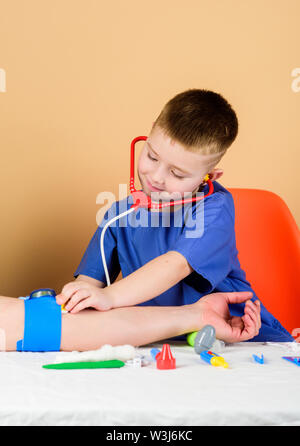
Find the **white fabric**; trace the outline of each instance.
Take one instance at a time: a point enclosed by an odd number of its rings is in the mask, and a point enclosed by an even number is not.
[[[59,370],[42,369],[42,365],[54,362],[58,353],[0,352],[0,425],[76,425],[133,426],[150,425],[154,426],[233,425],[300,425],[300,367],[283,359],[282,356],[300,356],[300,348],[298,344],[286,343],[279,344],[243,343],[225,346],[221,354],[230,365],[229,369],[214,367],[202,361],[193,348],[182,342],[170,342],[172,354],[176,359],[176,370],[157,370],[154,361],[140,368],[127,366],[117,369]],[[154,347],[161,349],[162,342],[136,349],[137,353],[150,358],[150,350]],[[252,357],[253,353],[259,356],[264,355],[265,364],[258,364]],[[66,356],[66,351],[58,354]]]

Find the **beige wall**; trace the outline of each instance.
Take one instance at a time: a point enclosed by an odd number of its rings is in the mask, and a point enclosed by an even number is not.
[[[69,282],[96,227],[96,215],[102,205],[96,204],[96,196],[103,191],[111,191],[118,197],[118,184],[128,182],[130,141],[136,136],[148,134],[152,123],[167,100],[176,94],[189,88],[207,88],[223,94],[234,107],[239,117],[240,131],[236,141],[219,165],[225,172],[220,182],[226,187],[260,188],[274,191],[286,201],[298,223],[300,219],[299,189],[300,81],[292,77],[292,71],[300,65],[299,23],[300,0],[186,0],[113,0],[0,0],[0,68],[6,72],[6,92],[0,92],[1,196],[1,247],[0,294],[14,296],[23,295],[38,287],[52,287],[58,291],[65,283]]]

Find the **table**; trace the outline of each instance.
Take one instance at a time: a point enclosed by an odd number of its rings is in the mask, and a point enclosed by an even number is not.
[[[226,345],[221,354],[231,366],[227,369],[212,366],[202,361],[193,348],[182,341],[169,341],[172,353],[176,360],[176,370],[158,370],[154,361],[140,368],[126,366],[119,369],[67,370],[55,370],[43,369],[41,365],[53,362],[57,356],[67,352],[32,353],[28,352],[0,352],[0,425],[87,426],[150,426],[261,425],[300,425],[300,367],[283,359],[282,356],[300,356],[300,345],[296,343],[258,343],[248,342]],[[150,357],[150,350],[154,347],[161,349],[164,341],[138,348],[137,352]],[[261,364],[254,361],[252,354],[264,355],[265,363]]]

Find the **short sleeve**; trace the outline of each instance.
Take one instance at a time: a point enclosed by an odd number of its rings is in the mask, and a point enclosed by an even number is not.
[[[104,225],[104,221],[106,224],[110,209],[105,214],[102,221],[98,227],[90,241],[86,250],[74,274],[75,279],[80,274],[86,275],[101,281],[107,285],[107,283],[100,248],[100,238]],[[111,283],[116,279],[120,271],[120,266],[117,251],[117,245],[116,224],[108,226],[105,232],[103,244],[104,244],[104,252]]]
[[[232,269],[233,256],[235,245],[234,220],[234,204],[231,194],[229,192],[214,195],[204,203],[197,204],[190,213],[189,218],[185,219],[186,222],[190,221],[189,225],[183,225],[181,233],[169,250],[177,251],[183,255],[194,270],[184,281],[198,290],[203,293],[210,293],[223,281]],[[191,221],[195,222],[193,230],[192,228]]]

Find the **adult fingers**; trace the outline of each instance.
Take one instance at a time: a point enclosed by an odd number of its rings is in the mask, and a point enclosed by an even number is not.
[[[244,341],[248,340],[252,338],[256,335],[256,325],[254,321],[252,319],[249,314],[246,313],[242,318],[242,319],[244,323],[244,328],[242,332],[241,331],[240,341]]]
[[[224,295],[228,304],[242,303],[252,298],[253,296],[253,292],[245,291],[243,292],[234,292],[222,293],[220,294]]]
[[[261,304],[259,300],[258,299],[253,303],[255,304],[257,308],[258,314],[259,318],[258,316],[259,324],[259,330],[261,327]]]
[[[250,300],[246,302],[245,307],[245,314],[249,314],[255,325],[257,333],[256,333],[257,335],[260,328],[260,312],[258,306],[254,304],[255,303]]]
[[[260,304],[257,304],[251,301],[247,301],[245,305],[245,314],[249,314],[255,324],[257,333],[256,333],[257,335],[261,326],[260,311]]]
[[[241,330],[243,329],[244,325],[242,318],[237,316],[233,316],[231,319],[231,324],[232,328],[237,328]]]

